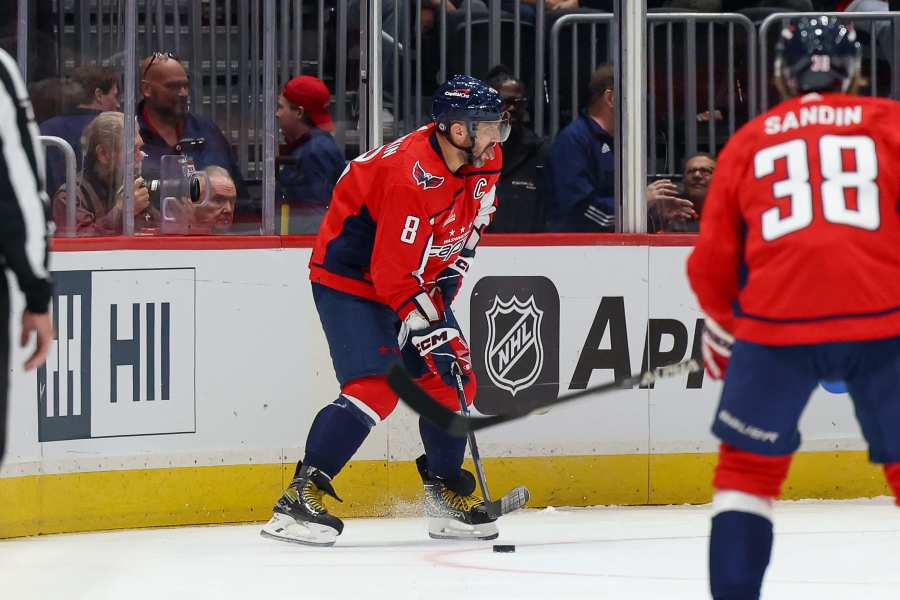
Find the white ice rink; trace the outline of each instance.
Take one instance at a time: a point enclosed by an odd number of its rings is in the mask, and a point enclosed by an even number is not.
[[[465,600],[488,598],[518,600],[523,598],[706,599],[706,553],[709,507],[656,507],[528,510],[501,519],[499,543],[516,544],[515,554],[493,554],[490,542],[468,543],[437,542],[425,538],[421,519],[350,519],[335,548],[318,549],[261,539],[258,524],[141,530],[39,537],[0,542],[0,595],[4,600],[39,599],[67,600],[218,599],[442,599]],[[776,510],[776,544],[763,595],[767,599],[900,599],[900,511],[886,498],[868,501],[780,503]]]

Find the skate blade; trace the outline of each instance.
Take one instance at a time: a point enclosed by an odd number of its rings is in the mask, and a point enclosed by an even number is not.
[[[308,546],[327,547],[334,545],[338,534],[333,528],[315,523],[303,522],[298,522],[286,515],[275,513],[271,519],[260,529],[260,535],[265,538]]]
[[[447,518],[428,518],[428,534],[431,539],[454,540],[490,540],[495,539],[500,536],[495,523],[487,523],[479,525],[471,525]]]

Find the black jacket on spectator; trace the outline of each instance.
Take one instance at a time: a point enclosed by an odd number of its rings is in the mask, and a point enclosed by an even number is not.
[[[545,164],[545,141],[528,128],[521,128],[520,140],[515,140],[512,145],[508,142],[503,145],[503,166],[501,176],[497,184],[498,209],[488,231],[496,233],[526,233],[543,231],[545,221],[544,198],[545,188],[542,184],[543,172]]]

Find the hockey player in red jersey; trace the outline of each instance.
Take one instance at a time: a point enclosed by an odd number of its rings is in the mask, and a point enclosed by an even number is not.
[[[344,524],[325,509],[324,496],[338,497],[331,481],[358,450],[372,428],[391,413],[399,401],[386,382],[385,374],[392,363],[401,360],[431,395],[453,410],[459,409],[453,364],[461,366],[469,403],[475,396],[475,382],[467,345],[450,306],[470,265],[483,228],[488,225],[495,208],[495,185],[502,167],[500,144],[509,135],[508,115],[502,114],[500,94],[475,78],[457,75],[438,89],[433,98],[432,123],[351,161],[337,182],[310,261],[310,276],[315,301],[342,393],[318,413],[308,434],[304,458],[261,533],[267,537],[314,545],[333,545]],[[475,494],[475,478],[461,467],[467,440],[443,432],[422,418],[419,427],[425,453],[415,462],[424,483],[429,535],[440,539],[491,539],[498,536],[495,520],[484,509],[484,501]]]
[[[900,232],[900,102],[853,95],[859,82],[860,49],[853,30],[828,17],[798,19],[783,31],[776,53],[775,75],[785,101],[741,128],[721,152],[701,221],[699,240],[688,262],[688,277],[706,318],[702,349],[708,373],[725,381],[712,432],[722,441],[714,479],[713,515],[709,552],[710,588],[716,600],[758,599],[772,544],[772,505],[787,475],[791,457],[800,445],[799,418],[819,380],[845,380],[873,462],[883,464],[891,488],[900,497],[900,263],[896,251]]]

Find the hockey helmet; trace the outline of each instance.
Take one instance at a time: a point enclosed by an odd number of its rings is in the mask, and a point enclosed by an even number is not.
[[[793,19],[782,33],[776,48],[775,77],[781,81],[788,96],[812,92],[847,91],[859,73],[861,51],[853,25],[846,26],[833,17],[822,16]]]
[[[431,116],[439,131],[446,134],[452,122],[462,122],[468,125],[470,134],[474,137],[479,129],[479,122],[492,127],[496,126],[497,142],[506,141],[510,132],[508,115],[502,111],[502,100],[500,94],[494,89],[478,79],[465,75],[456,75],[437,89],[433,96]]]

